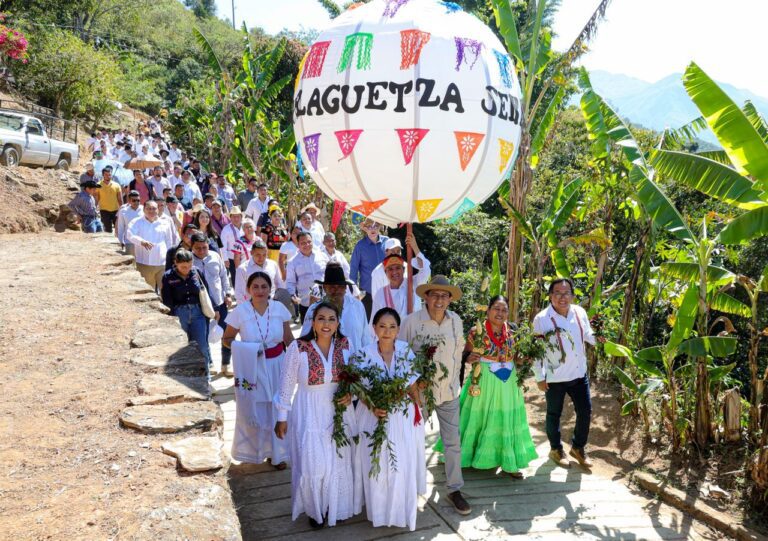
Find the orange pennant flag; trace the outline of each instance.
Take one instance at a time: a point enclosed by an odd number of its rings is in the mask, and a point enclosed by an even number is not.
[[[499,139],[500,147],[500,160],[499,171],[504,172],[507,167],[509,161],[512,156],[514,149],[514,143],[510,141]]]
[[[457,143],[461,168],[464,171],[479,147],[481,142],[484,138],[484,134],[469,132],[454,131]]]
[[[388,199],[382,199],[375,201],[366,201],[362,200],[360,205],[355,206],[350,209],[355,211],[365,216],[369,216],[371,214],[388,201]]]
[[[443,199],[439,198],[437,199],[428,199],[416,200],[415,204],[418,221],[422,223],[427,221],[435,212]]]

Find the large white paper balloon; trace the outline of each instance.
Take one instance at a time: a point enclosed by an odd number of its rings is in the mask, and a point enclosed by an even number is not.
[[[520,137],[520,90],[513,63],[498,39],[480,20],[460,10],[455,4],[433,0],[375,0],[340,14],[318,38],[302,61],[296,84],[294,104],[294,131],[307,168],[314,181],[329,197],[360,213],[391,226],[404,222],[422,222],[442,218],[455,218],[489,197],[497,188],[514,161]]]

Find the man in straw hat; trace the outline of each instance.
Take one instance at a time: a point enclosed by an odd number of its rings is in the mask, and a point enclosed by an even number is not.
[[[429,283],[416,287],[416,294],[425,302],[425,307],[409,315],[401,326],[399,338],[408,341],[414,350],[419,350],[426,344],[438,344],[434,359],[448,370],[447,376],[433,383],[433,387],[440,433],[445,449],[445,467],[449,500],[459,514],[467,515],[471,512],[471,508],[460,492],[463,482],[461,467],[461,454],[459,428],[459,399],[460,391],[459,376],[465,342],[461,318],[455,313],[447,309],[451,302],[459,300],[463,294],[459,288],[450,284],[448,278],[443,275],[435,275]]]
[[[323,279],[314,281],[323,287],[325,299],[339,307],[341,313],[340,324],[340,329],[343,335],[349,340],[350,350],[353,353],[363,348],[372,342],[373,338],[371,327],[368,325],[363,304],[351,294],[350,287],[354,284],[346,278],[343,268],[338,262],[331,262],[326,265]],[[320,300],[308,308],[300,335],[305,335],[310,331],[314,311]]]

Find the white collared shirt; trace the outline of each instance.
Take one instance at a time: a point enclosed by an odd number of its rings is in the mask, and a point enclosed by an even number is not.
[[[346,258],[343,253],[338,250],[334,250],[333,255],[330,255],[324,245],[320,249],[321,253],[327,257],[329,263],[334,262],[339,263],[342,267],[344,271],[345,278],[349,279],[349,275],[350,269],[349,264]]]
[[[137,263],[152,266],[165,266],[166,256],[168,249],[174,246],[173,228],[169,219],[165,220],[158,217],[154,222],[150,222],[146,217],[142,216],[134,220],[129,224],[125,239],[135,245],[135,259]],[[149,242],[154,245],[150,251],[140,244],[145,241]]]
[[[537,314],[533,321],[533,332],[542,335],[559,328],[560,339],[555,335],[549,337],[549,342],[553,347],[548,349],[544,361],[538,361],[533,365],[536,382],[545,381],[549,383],[566,382],[582,378],[587,374],[587,368],[586,343],[595,344],[595,339],[586,311],[578,305],[571,304],[566,317],[560,316],[551,305]],[[565,352],[565,363],[561,362],[562,352]]]
[[[256,264],[252,258],[242,264],[236,269],[235,288],[235,296],[239,304],[250,299],[247,289],[247,280],[254,272],[263,272],[269,276],[272,284],[271,291],[271,295],[274,295],[276,289],[285,287],[280,271],[276,262],[270,259],[266,259],[263,266]]]
[[[257,222],[259,217],[268,211],[270,199],[268,195],[265,200],[261,201],[257,194],[249,203],[247,208],[244,213],[247,218],[251,218],[255,222]]]
[[[243,235],[243,232],[241,228],[237,228],[232,222],[223,227],[220,236],[222,244],[222,256],[227,260],[235,259],[232,250],[232,249],[236,241],[240,239]]]
[[[324,277],[325,268],[328,262],[326,257],[318,251],[313,251],[308,257],[299,252],[288,262],[286,272],[286,289],[293,295],[298,295],[301,299],[301,305],[305,306],[309,306],[310,302],[310,291],[316,280],[322,280]],[[365,323],[366,318],[362,317]]]
[[[118,238],[121,244],[125,245],[128,244],[126,237],[127,230],[130,223],[135,219],[143,216],[143,208],[140,204],[135,211],[129,204],[125,204],[118,210],[117,221],[117,226],[116,224]]]

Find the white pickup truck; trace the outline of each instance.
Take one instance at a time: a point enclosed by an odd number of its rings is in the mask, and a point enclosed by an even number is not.
[[[77,164],[79,154],[79,150],[76,144],[55,140],[48,135],[42,122],[33,116],[7,111],[0,111],[0,163],[7,166],[14,166],[19,164],[35,166],[52,167],[68,170],[72,164]]]

